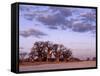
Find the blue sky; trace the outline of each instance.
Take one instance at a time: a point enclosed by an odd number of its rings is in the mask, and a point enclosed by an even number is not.
[[[60,7],[48,6],[44,6],[26,5],[20,5],[19,13],[19,47],[24,49],[20,49],[21,52],[30,52],[32,47],[34,43],[34,42],[39,41],[50,41],[54,43],[57,43],[62,44],[67,47],[71,49],[72,49],[73,55],[73,56],[78,57],[82,59],[85,59],[87,57],[94,57],[96,52],[95,48],[95,44],[96,36],[95,38],[96,26],[96,13],[95,9],[87,8],[82,8],[64,7]]]

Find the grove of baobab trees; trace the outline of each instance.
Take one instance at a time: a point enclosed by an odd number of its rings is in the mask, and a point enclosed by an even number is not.
[[[70,49],[66,48],[64,45],[60,44],[55,44],[49,41],[44,41],[46,42],[40,41],[36,42],[35,42],[31,49],[31,51],[28,55],[28,61],[31,62],[36,62],[34,61],[43,62],[41,61],[48,62],[53,61],[58,62],[63,61],[67,61],[72,57],[72,53]],[[19,54],[21,59],[20,61],[23,61],[24,57],[25,57],[26,53],[21,54],[23,53]]]

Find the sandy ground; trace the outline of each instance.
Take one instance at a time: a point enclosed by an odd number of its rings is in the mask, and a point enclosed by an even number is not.
[[[43,64],[39,65],[27,66],[21,66],[19,67],[19,71],[30,71],[43,70],[47,70],[60,69],[66,69],[77,68],[81,68],[92,67],[96,67],[96,61],[85,61],[81,62],[70,62],[66,63],[52,64]]]

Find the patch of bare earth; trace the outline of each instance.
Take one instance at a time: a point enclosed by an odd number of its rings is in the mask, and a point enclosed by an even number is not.
[[[44,63],[46,62],[38,63],[40,62],[36,63],[27,63],[19,66],[19,71],[32,71],[43,70],[47,70],[60,69],[65,69],[78,68],[83,68],[92,67],[96,67],[96,61],[83,61],[81,62],[65,62],[55,63],[57,62],[49,63]],[[26,65],[27,64],[29,65]]]

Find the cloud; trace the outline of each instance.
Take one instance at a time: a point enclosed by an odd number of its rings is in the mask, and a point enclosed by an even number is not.
[[[72,12],[71,9],[62,7],[51,7],[51,6],[47,9],[49,9],[53,12],[50,12],[53,14],[45,15],[45,14],[41,16],[38,16],[37,20],[47,26],[49,27],[47,28],[53,29],[54,29],[54,30],[59,28],[59,26],[62,30],[66,30],[67,28],[71,28],[72,26],[71,27],[72,22],[68,20],[67,21],[67,17],[68,17],[72,16]]]
[[[72,31],[79,32],[86,32],[95,30],[95,26],[93,26],[90,24],[81,23],[77,23],[72,26]]]
[[[96,26],[93,26],[93,24],[81,22],[83,21],[80,19],[73,19],[73,18],[69,20],[65,19],[61,14],[57,13],[58,14],[51,15],[44,17],[46,16],[41,16],[37,19],[45,25],[45,26],[49,26],[47,27],[54,30],[58,30],[56,29],[61,28],[63,30],[70,29],[75,32],[82,32],[80,33],[85,32],[96,30],[95,29]]]
[[[26,19],[31,21],[37,16],[45,14],[44,13],[48,14],[49,11],[46,5],[44,9],[44,6],[40,6],[28,5],[20,5],[19,8],[20,12],[19,10],[20,14],[20,16],[22,16]],[[41,9],[42,9],[42,10],[41,11]]]
[[[58,28],[54,26],[49,26],[51,27],[47,27],[54,30],[58,29]]]
[[[62,14],[58,13],[55,14],[46,16],[41,16],[37,18],[38,21],[42,23],[46,26],[51,29],[58,29],[59,27],[64,30],[68,28],[71,28],[72,22],[71,21],[66,19]]]
[[[42,36],[46,36],[48,35],[38,30],[34,29],[28,29],[30,30],[20,31],[20,36],[24,37],[28,37],[33,36],[37,38],[41,38]]]
[[[80,20],[74,22],[75,24],[73,24],[73,26],[72,30],[76,32],[88,32],[89,31],[93,34],[97,33],[96,32],[96,11],[94,10],[89,11],[91,12],[80,13]],[[77,23],[75,23],[75,22],[76,22]]]
[[[51,12],[58,12],[64,16],[66,17],[71,16],[72,16],[72,12],[70,8],[69,10],[68,6],[67,8],[65,7],[51,7],[49,8],[53,11]]]
[[[34,6],[34,10],[33,7],[27,7],[23,6],[22,5],[21,10],[25,10],[24,11],[26,10],[30,12],[26,13],[24,13],[24,18],[31,21],[34,19],[36,19],[38,23],[38,20],[40,24],[41,23],[48,28],[54,30],[56,30],[60,28],[60,29],[65,30],[69,29],[73,31],[74,32],[82,32],[80,33],[86,32],[90,32],[88,31],[95,33],[96,29],[95,30],[96,26],[96,13],[95,9],[86,9],[86,11],[82,8],[78,8],[78,10],[75,8],[63,7],[59,7],[49,6],[41,10],[40,8],[42,7],[38,7],[38,11],[36,6],[35,8]],[[34,36],[38,38],[41,36],[46,36],[46,34],[37,30],[33,29],[25,31],[21,31],[21,33],[20,34],[25,37]],[[76,14],[75,12],[76,10]]]
[[[32,21],[35,16],[34,14],[24,14],[24,18],[31,21],[31,19]]]
[[[35,16],[41,16],[39,15],[46,16],[48,15],[53,21],[54,19],[58,21],[61,20],[56,18],[61,18],[62,19],[63,17],[63,21],[65,17],[67,17],[72,16],[72,12],[69,8],[59,7],[55,7],[49,6],[49,8],[44,7],[47,9],[39,10],[41,9],[36,10],[37,7],[33,6],[35,7],[29,6],[20,6],[20,10],[22,10],[20,12],[23,14],[23,17],[28,20],[34,20],[32,19],[36,17]],[[51,12],[53,16],[56,15],[54,16],[58,15],[58,17],[51,17],[50,15],[50,11],[53,11]],[[40,19],[40,21],[44,21],[42,20]],[[23,12],[24,12],[26,13],[22,13],[23,10]],[[25,12],[26,10],[28,12]],[[40,6],[39,8],[41,8]],[[42,17],[38,17],[40,18]],[[34,8],[34,9],[33,10],[33,8]]]
[[[62,30],[66,30],[67,28],[71,28],[72,26],[72,20],[67,20],[62,14],[58,13],[57,13],[53,15],[43,16],[38,17],[37,20],[44,24],[46,26],[51,29],[56,29],[61,28]]]
[[[25,12],[26,11],[30,11],[30,7],[25,5],[20,5],[19,8],[19,10]]]
[[[92,12],[88,12],[90,13],[84,13],[79,15],[81,16],[83,21],[87,22],[90,21],[88,22],[95,21],[96,21],[96,14]]]
[[[42,16],[38,17],[38,20],[44,24],[45,25],[58,26],[64,23],[65,23],[65,19],[61,14],[57,13],[57,14],[45,16]]]

